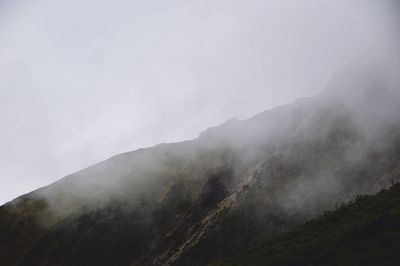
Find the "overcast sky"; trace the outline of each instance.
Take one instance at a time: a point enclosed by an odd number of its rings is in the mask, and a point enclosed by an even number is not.
[[[0,203],[54,181],[66,175],[119,153],[164,142],[175,142],[194,138],[207,127],[219,124],[232,117],[244,119],[264,110],[292,101],[300,97],[313,95],[324,89],[334,70],[351,62],[364,51],[390,35],[389,21],[392,14],[385,1],[350,0],[242,0],[181,0],[147,0],[140,1],[70,0],[66,1],[42,0],[0,0]]]

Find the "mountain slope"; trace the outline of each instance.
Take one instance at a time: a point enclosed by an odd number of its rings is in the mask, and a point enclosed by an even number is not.
[[[396,184],[388,190],[384,190],[373,196],[357,196],[351,203],[337,207],[335,211],[325,212],[321,217],[307,222],[303,225],[258,247],[249,250],[240,255],[213,263],[214,266],[233,265],[325,265],[399,265],[400,261],[400,184]],[[400,175],[400,168],[398,174]]]
[[[233,120],[204,132],[195,140],[180,143],[164,144],[119,155],[69,176],[0,207],[0,263],[7,265],[202,265],[215,259],[232,255],[244,249],[261,243],[333,208],[339,202],[350,201],[356,194],[373,194],[399,180],[400,154],[400,96],[398,76],[384,68],[368,67],[357,64],[346,69],[332,82],[327,90],[319,95],[267,111],[245,121]]]

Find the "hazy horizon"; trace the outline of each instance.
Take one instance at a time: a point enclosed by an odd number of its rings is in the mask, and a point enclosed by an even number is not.
[[[1,127],[0,140],[1,178],[0,205],[10,200],[119,153],[167,142],[176,142],[196,138],[200,132],[234,117],[245,119],[265,110],[305,97],[314,95],[324,90],[336,70],[353,62],[364,53],[377,50],[390,41],[395,17],[390,8],[392,1],[368,4],[362,1],[321,1],[317,3],[309,0],[295,1],[198,1],[144,2],[123,0],[112,3],[94,0],[59,2],[43,0],[32,2],[26,0],[14,1],[0,1],[0,118]]]

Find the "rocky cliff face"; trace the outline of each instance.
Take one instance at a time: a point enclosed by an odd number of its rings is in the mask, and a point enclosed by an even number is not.
[[[245,121],[231,120],[220,126],[207,130],[194,140],[180,143],[164,144],[119,155],[10,202],[0,208],[0,263],[6,265],[201,265],[217,258],[231,255],[243,249],[266,240],[333,207],[338,203],[347,201],[357,194],[372,194],[399,181],[400,157],[400,93],[396,76],[389,73],[352,66],[337,77],[322,94],[265,112]]]

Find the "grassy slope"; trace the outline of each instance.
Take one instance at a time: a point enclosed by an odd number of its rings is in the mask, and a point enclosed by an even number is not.
[[[312,220],[297,228],[258,247],[249,250],[239,255],[218,261],[212,264],[216,266],[229,265],[334,265],[400,265],[400,184],[396,184],[387,190],[383,190],[374,196],[358,196],[351,203],[339,206],[336,210],[324,213],[321,217]]]

